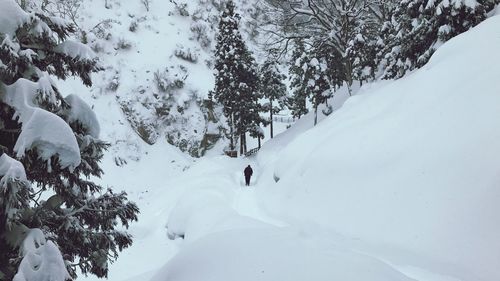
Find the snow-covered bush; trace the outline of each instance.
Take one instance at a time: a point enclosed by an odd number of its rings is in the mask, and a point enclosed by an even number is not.
[[[179,58],[186,61],[193,63],[196,63],[198,60],[199,55],[194,51],[188,48],[186,49],[184,46],[178,45],[174,52],[174,55]]]
[[[212,41],[212,37],[210,35],[209,37],[209,32],[210,28],[208,26],[206,22],[199,21],[201,22],[193,22],[191,25],[190,29],[193,34],[193,39],[197,40],[202,48],[207,49],[211,46]]]
[[[226,0],[199,0],[198,2],[201,4],[205,5],[208,4],[214,7],[218,11],[222,11],[225,6]]]
[[[118,49],[124,50],[128,50],[132,48],[132,42],[124,38],[119,38],[116,44],[116,45],[115,49],[120,50]]]
[[[116,92],[120,84],[120,74],[117,70],[113,71],[114,70],[110,69],[106,72],[112,74],[112,76],[108,78],[106,89],[107,91]]]
[[[157,87],[161,92],[169,93],[174,90],[181,89],[184,87],[185,81],[188,76],[187,70],[183,65],[178,65],[175,67],[166,68],[162,71],[158,70],[154,73],[154,80]]]
[[[138,23],[137,21],[133,21],[133,23],[132,21],[129,27],[129,31],[134,32],[136,32],[139,24]]]
[[[115,193],[111,190],[106,190],[88,179],[102,175],[99,163],[108,145],[98,139],[100,131],[96,116],[88,105],[75,95],[63,97],[51,76],[61,79],[77,75],[87,87],[92,84],[90,74],[99,70],[96,56],[89,47],[68,39],[69,34],[76,32],[74,26],[65,20],[45,14],[24,12],[13,0],[0,0],[0,148],[0,207],[0,250],[0,277],[6,280],[49,280],[62,281],[76,276],[77,270],[103,277],[107,275],[108,263],[116,259],[119,251],[133,243],[128,232],[115,230],[118,222],[127,228],[130,221],[137,219],[138,207],[127,200],[125,193]]]
[[[112,28],[113,24],[115,24],[120,23],[115,20],[111,19],[105,19],[94,26],[90,31],[91,32],[98,38],[107,40],[111,39],[112,35],[111,36],[110,29]]]
[[[184,3],[173,0],[171,0],[169,1],[175,5],[176,13],[181,16],[185,17],[189,16],[189,13],[187,3]]]

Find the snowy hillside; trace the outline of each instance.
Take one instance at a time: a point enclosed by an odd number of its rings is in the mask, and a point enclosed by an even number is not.
[[[207,109],[204,105],[208,92],[214,88],[212,65],[216,30],[223,1],[150,1],[147,8],[142,1],[111,1],[86,0],[79,10],[75,20],[83,32],[80,36],[100,58],[103,70],[93,76],[92,98],[85,94],[89,91],[76,82],[61,82],[61,88],[67,93],[81,93],[89,104],[97,106],[104,103],[116,103],[122,112],[122,122],[130,123],[134,131],[141,139],[150,144],[167,142],[178,147],[183,151],[197,157],[202,155],[220,139],[219,127],[224,126],[223,118],[218,110]],[[252,23],[252,15],[256,10],[249,1],[241,1],[238,6],[245,11],[242,24],[242,32],[249,38],[256,37],[256,31]],[[105,139],[113,143],[117,140],[131,142],[126,135],[116,136],[117,132],[111,128],[103,131]],[[141,144],[134,142],[136,146]]]
[[[235,0],[103,0],[0,0],[0,280],[31,281],[101,280],[202,281],[307,281],[500,281],[500,103],[498,80],[500,73],[500,0],[311,1]],[[232,158],[223,154],[230,147],[248,155]]]
[[[473,30],[453,39],[438,50],[426,66],[401,80],[366,86],[359,95],[350,99],[342,108],[315,128],[300,136],[284,149],[279,159],[262,177],[267,179],[266,187],[258,191],[267,212],[288,221],[313,223],[351,238],[353,247],[378,256],[398,266],[424,269],[459,280],[499,280],[500,274],[499,212],[500,148],[495,140],[500,137],[500,99],[496,78],[500,73],[499,39],[500,16],[488,20]],[[261,161],[266,161],[266,154],[261,154]],[[273,177],[281,179],[275,185]]]
[[[130,183],[129,191],[136,185],[152,187],[135,194],[142,211],[141,219],[132,229],[137,241],[111,268],[110,280],[192,281],[197,280],[334,280],[365,281],[391,280],[406,281],[496,281],[500,279],[500,210],[498,203],[500,199],[500,148],[497,141],[500,137],[500,96],[496,82],[500,74],[499,36],[500,16],[496,16],[441,46],[426,66],[399,80],[366,85],[340,109],[311,129],[312,115],[306,116],[285,132],[266,144],[256,158],[231,159],[221,156],[204,158],[194,162],[178,154],[175,163],[180,166],[166,177],[148,168],[165,165],[159,153],[168,153],[158,144],[148,149],[149,154],[135,166],[116,167],[110,160],[108,174],[103,181]],[[243,186],[242,169],[249,164],[253,165],[255,174],[250,189]],[[182,171],[183,164],[191,167]]]

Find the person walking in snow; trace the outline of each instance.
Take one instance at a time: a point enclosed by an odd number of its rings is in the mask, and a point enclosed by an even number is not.
[[[249,165],[244,169],[244,173],[246,186],[249,186],[250,184],[250,180],[253,173],[253,171],[250,165]]]

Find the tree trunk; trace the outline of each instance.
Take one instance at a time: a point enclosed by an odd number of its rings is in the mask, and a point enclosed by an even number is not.
[[[317,115],[318,105],[315,105],[314,108],[314,126],[316,126],[317,122]]]
[[[273,108],[272,99],[270,99],[270,137],[272,140],[273,136]]]
[[[233,121],[234,116],[235,115],[231,114],[230,119],[230,150],[234,151],[233,150],[235,149],[234,136],[234,119]]]
[[[243,155],[244,154],[243,147],[244,145],[243,144],[244,140],[243,135],[242,133],[240,136],[240,155]]]
[[[345,64],[346,80],[348,91],[349,96],[352,96],[352,86],[353,82],[352,75],[352,65],[348,60]]]
[[[243,133],[243,150],[246,155],[247,152],[247,146],[246,137],[246,133]]]
[[[261,146],[261,136],[258,136],[258,147],[260,150]]]

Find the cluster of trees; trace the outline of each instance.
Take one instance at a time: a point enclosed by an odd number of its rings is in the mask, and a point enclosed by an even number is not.
[[[500,0],[437,0],[289,0],[279,1],[269,0],[264,2],[266,14],[261,17],[271,38],[270,47],[280,50],[279,55],[285,55],[289,58],[288,73],[291,95],[285,99],[286,88],[283,84],[285,78],[276,67],[276,59],[267,61],[259,69],[238,32],[239,17],[234,11],[234,3],[229,1],[220,21],[216,50],[216,86],[214,92],[216,101],[223,105],[230,129],[231,150],[235,145],[235,140],[240,138],[240,152],[245,152],[245,133],[249,132],[252,137],[263,137],[258,124],[266,125],[269,120],[260,118],[259,112],[268,111],[272,123],[272,114],[285,106],[289,108],[294,116],[299,118],[308,112],[310,103],[315,113],[314,124],[317,123],[318,108],[322,104],[326,105],[325,114],[332,113],[328,101],[335,91],[343,86],[351,96],[354,83],[362,83],[376,79],[397,79],[427,63],[433,53],[442,43],[487,19],[488,14]],[[270,102],[262,105],[257,101],[266,97]]]
[[[232,0],[228,1],[220,19],[215,56],[215,88],[212,95],[216,102],[223,106],[223,112],[227,119],[229,128],[228,137],[230,141],[230,149],[234,150],[239,139],[240,143],[240,154],[247,152],[246,134],[258,139],[260,144],[260,139],[264,137],[260,125],[271,123],[271,136],[273,135],[272,128],[272,118],[273,114],[280,111],[283,107],[286,94],[286,87],[283,82],[284,78],[280,73],[276,64],[271,58],[259,67],[244,41],[238,28],[240,17],[235,11],[235,4]],[[269,112],[270,118],[268,119],[261,116],[262,112]],[[264,97],[270,101],[264,105],[259,101]]]
[[[319,104],[326,103],[333,92],[341,86],[345,86],[351,95],[353,83],[361,83],[379,78],[386,79],[396,79],[402,77],[409,72],[424,65],[439,45],[483,21],[499,1],[495,0],[473,0],[469,1],[455,0],[401,0],[294,0],[274,1],[265,1],[268,14],[264,17],[269,32],[272,36],[272,44],[278,45],[285,54],[291,54],[289,73],[292,94],[289,100],[289,107],[297,118],[308,112],[305,101],[309,99],[316,112]]]
[[[75,95],[64,97],[51,77],[62,79],[72,76],[79,77],[85,85],[91,86],[90,74],[100,70],[96,58],[88,47],[67,37],[76,31],[73,24],[42,12],[27,13],[13,0],[0,0],[0,22],[12,23],[0,27],[0,258],[0,280],[64,280],[75,278],[78,271],[103,277],[107,276],[109,263],[116,259],[119,251],[131,245],[133,237],[125,231],[131,221],[137,220],[138,207],[128,200],[124,192],[116,193],[93,182],[90,177],[100,177],[103,172],[99,165],[108,144],[98,139],[99,127],[91,108]]]

